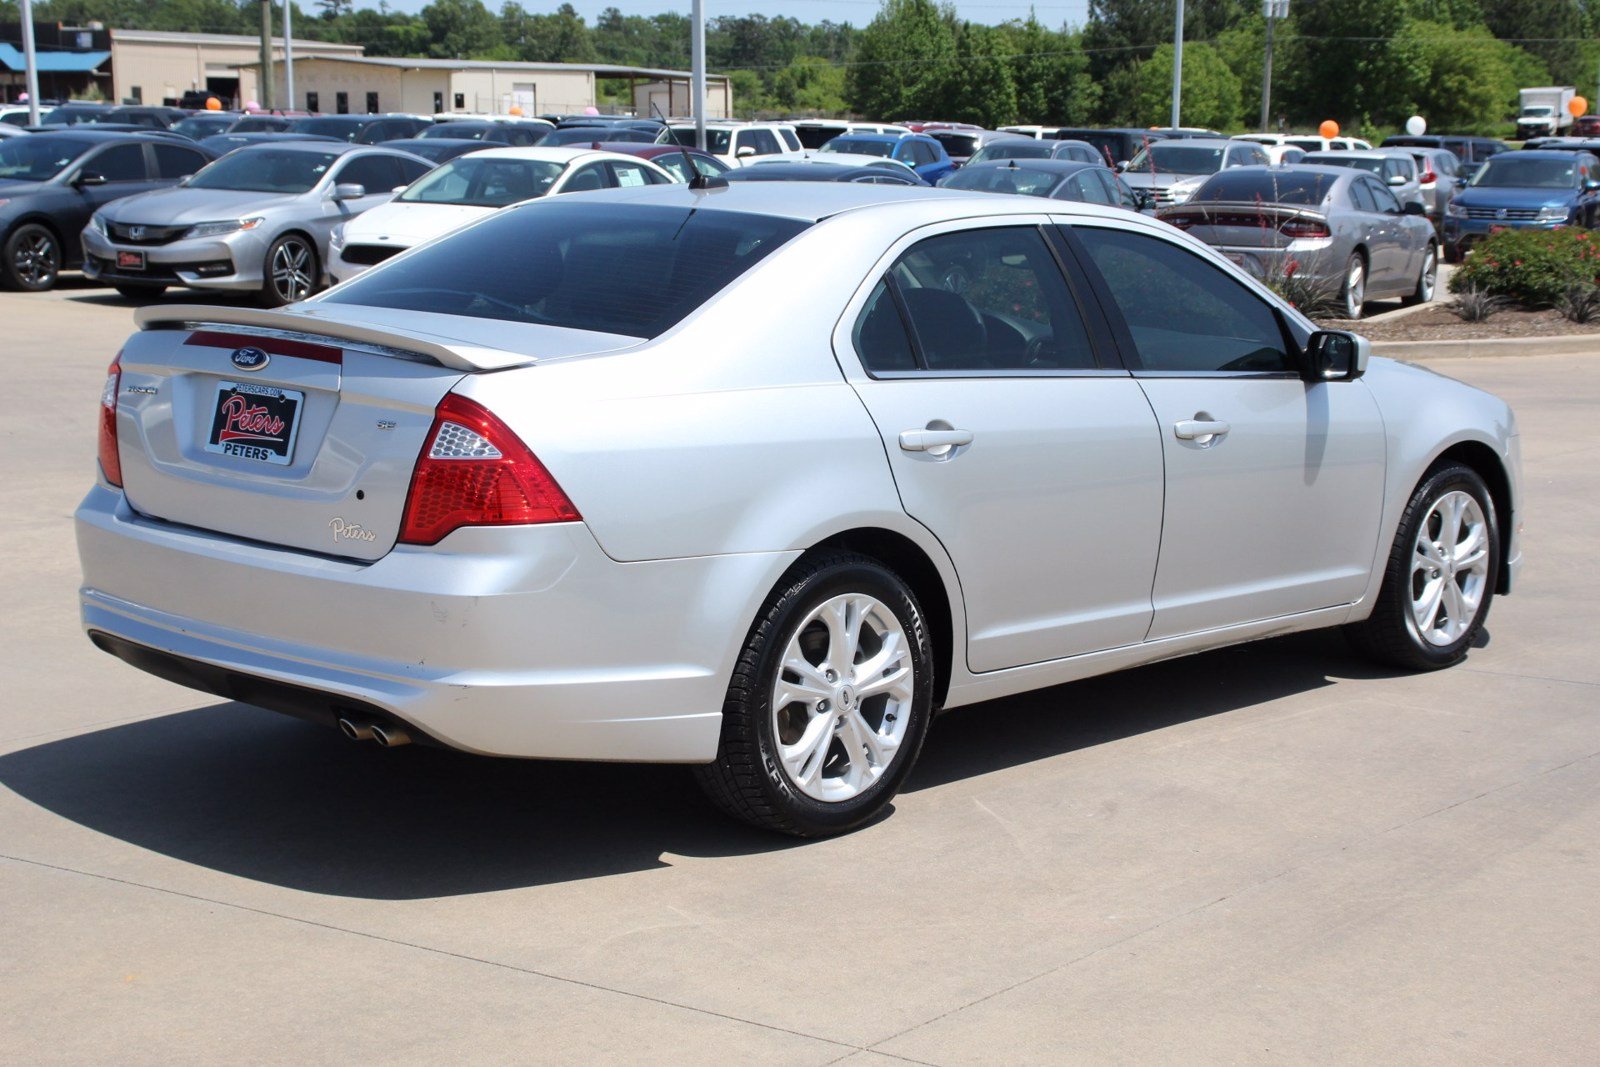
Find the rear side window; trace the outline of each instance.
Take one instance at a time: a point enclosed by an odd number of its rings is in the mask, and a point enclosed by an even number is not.
[[[154,146],[159,177],[165,179],[174,179],[186,177],[195,173],[207,164],[208,160],[202,153],[176,145],[158,144]]]
[[[800,151],[802,147],[798,138],[795,132],[787,129],[779,129],[778,133],[781,138],[790,151]]]
[[[387,155],[369,155],[348,161],[338,172],[335,182],[339,183],[363,185],[366,195],[375,195],[388,192],[399,186],[407,184],[401,175],[395,158]]]
[[[1139,366],[1146,371],[1193,375],[1220,372],[1290,373],[1294,369],[1280,323],[1271,306],[1210,262],[1170,242],[1148,235],[1093,227],[1074,228],[1104,280],[1134,342]]]
[[[582,203],[583,198],[560,198],[502,211],[463,231],[360,276],[324,299],[334,303],[394,308],[545,325],[650,338],[666,331],[810,224],[801,221],[720,210]]]

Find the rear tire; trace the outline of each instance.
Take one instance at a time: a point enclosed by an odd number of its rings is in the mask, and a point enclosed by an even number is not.
[[[1340,291],[1340,302],[1346,319],[1353,321],[1360,320],[1365,303],[1367,263],[1358,252],[1349,258]]]
[[[1415,671],[1437,670],[1460,662],[1483,626],[1497,582],[1500,551],[1498,520],[1486,483],[1477,472],[1461,464],[1444,464],[1431,470],[1414,492],[1400,522],[1372,615],[1345,628],[1353,644],[1368,656],[1383,663]]]
[[[916,761],[931,719],[933,654],[921,608],[905,582],[874,559],[853,553],[831,552],[800,561],[787,572],[753,624],[734,671],[723,706],[722,733],[716,762],[695,768],[696,779],[712,801],[730,815],[757,826],[801,837],[823,837],[850,831],[875,817],[888,805]]]
[[[114,285],[115,291],[125,299],[134,300],[152,300],[160,297],[168,287],[164,285],[151,285],[118,283]]]
[[[1432,301],[1437,284],[1438,262],[1438,251],[1436,246],[1430,242],[1425,254],[1422,267],[1415,290],[1401,301],[1407,306],[1417,306]]]
[[[30,292],[41,292],[53,289],[58,279],[62,261],[61,243],[50,229],[37,223],[29,223],[17,227],[5,241],[0,264],[0,279],[7,288]]]

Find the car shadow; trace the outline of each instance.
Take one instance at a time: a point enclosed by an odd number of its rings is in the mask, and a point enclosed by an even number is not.
[[[129,299],[117,293],[108,282],[99,281],[78,273],[58,276],[55,289],[65,294],[65,299],[70,302],[101,306],[135,308],[166,302],[205,304],[228,304],[240,302],[240,297],[234,294],[218,293],[174,287],[170,288],[161,296],[150,298]],[[251,294],[243,294],[243,298],[247,300]]]
[[[746,827],[722,816],[703,799],[685,767],[494,759],[415,745],[393,751],[349,743],[333,731],[241,704],[225,703],[92,731],[0,756],[0,784],[62,818],[150,851],[243,878],[320,894],[373,899],[414,899],[469,894],[577,880],[667,866],[672,855],[707,857],[750,855],[794,847],[802,843]],[[1346,651],[1336,635],[1302,635],[1178,660],[953,711],[939,718],[907,791],[924,790],[1325,686],[1332,677],[1382,676]]]

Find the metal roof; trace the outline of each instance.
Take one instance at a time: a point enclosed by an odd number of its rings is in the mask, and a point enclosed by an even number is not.
[[[315,62],[334,62],[419,70],[491,70],[524,71],[591,72],[598,76],[639,77],[674,79],[691,79],[692,72],[687,71],[603,64],[552,63],[482,60],[465,60],[411,57],[345,56],[308,56],[304,59],[296,58],[296,64]],[[707,76],[724,80],[728,75],[714,74]]]

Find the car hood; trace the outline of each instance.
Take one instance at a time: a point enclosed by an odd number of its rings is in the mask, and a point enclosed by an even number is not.
[[[196,189],[180,187],[153,191],[116,200],[102,209],[103,217],[116,222],[131,222],[160,226],[198,223],[267,214],[276,210],[293,209],[309,202],[310,194],[281,195],[227,190]]]
[[[1547,206],[1564,206],[1571,202],[1575,191],[1514,187],[1494,187],[1482,188],[1470,187],[1460,191],[1455,198],[1455,203],[1461,206],[1532,209]]]
[[[344,224],[344,238],[347,243],[354,242],[387,243],[407,248],[430,240],[492,213],[496,209],[483,207],[403,202],[390,202],[374,208]]]

